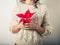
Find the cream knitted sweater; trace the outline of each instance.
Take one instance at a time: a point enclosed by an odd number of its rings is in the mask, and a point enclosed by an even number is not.
[[[51,27],[49,19],[49,15],[48,17],[46,7],[44,4],[37,4],[38,8],[35,8],[34,5],[32,5],[24,4],[20,2],[14,9],[12,15],[13,19],[12,17],[12,22],[10,23],[11,27],[10,25],[10,30],[11,30],[13,25],[15,25],[19,23],[20,18],[17,17],[16,14],[23,13],[24,14],[29,8],[30,12],[36,12],[34,16],[32,17],[32,21],[33,21],[41,26],[42,25],[44,26],[42,26],[45,30],[44,34],[42,34],[42,36],[37,32],[34,30],[35,31],[29,30],[24,30],[22,29],[18,32],[16,38],[17,36],[16,43],[18,45],[40,45],[42,40],[42,37],[47,35],[51,33]]]

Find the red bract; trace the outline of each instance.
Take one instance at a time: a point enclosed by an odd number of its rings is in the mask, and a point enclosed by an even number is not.
[[[31,18],[34,14],[35,13],[31,13],[28,9],[25,13],[26,14],[17,14],[18,17],[22,19],[18,22],[20,23],[21,22],[26,23],[30,23],[31,22]]]

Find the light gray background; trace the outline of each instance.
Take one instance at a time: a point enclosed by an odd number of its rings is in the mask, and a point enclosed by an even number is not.
[[[10,19],[11,15],[10,17],[11,13],[11,12],[16,2],[15,1],[17,0],[0,0],[0,45],[6,45],[4,44],[8,45],[12,45],[14,42],[15,38],[15,34],[13,34],[8,30]],[[52,26],[53,26],[54,30],[52,30],[52,34],[49,36],[45,37],[44,41],[44,45],[54,45],[52,44],[57,45],[59,44],[60,32],[60,26],[59,28],[60,24],[60,0],[42,0],[42,2],[43,2],[47,5],[49,12],[50,17]]]

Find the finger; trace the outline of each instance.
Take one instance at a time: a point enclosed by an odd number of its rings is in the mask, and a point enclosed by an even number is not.
[[[28,30],[30,28],[24,28],[24,30]]]
[[[32,20],[31,23],[33,22]]]
[[[29,29],[29,26],[24,26],[24,30],[25,28],[26,30]]]
[[[24,26],[24,28],[29,28],[29,26]]]
[[[23,22],[22,22],[18,24],[23,24]]]
[[[19,24],[19,25],[23,25],[23,22],[22,22],[20,23]]]
[[[28,26],[30,24],[28,23],[24,23],[24,25]]]

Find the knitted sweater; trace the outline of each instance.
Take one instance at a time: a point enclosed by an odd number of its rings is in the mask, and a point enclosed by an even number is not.
[[[36,9],[32,3],[32,5],[26,4],[24,4],[20,2],[14,9],[12,15],[12,22],[9,24],[11,25],[10,28],[11,31],[12,27],[13,26],[19,23],[20,18],[19,18],[15,15],[21,13],[23,14],[29,9],[31,13],[35,12],[34,16],[32,17],[32,21],[33,21],[44,28],[45,30],[45,32],[44,33],[40,35],[37,31],[33,30],[24,30],[22,29],[18,32],[16,38],[17,36],[16,42],[14,42],[18,45],[40,45],[44,36],[49,35],[51,32],[51,27],[49,17],[47,14],[47,12],[46,5],[42,4],[37,4],[38,9],[37,7]],[[41,35],[42,35],[42,36],[41,37]]]

